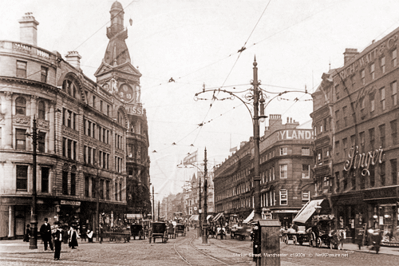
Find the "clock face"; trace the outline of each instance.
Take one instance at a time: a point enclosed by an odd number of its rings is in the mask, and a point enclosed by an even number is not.
[[[133,88],[126,84],[123,84],[119,89],[118,94],[117,94],[120,99],[126,102],[128,102],[132,101],[134,97],[134,93]]]

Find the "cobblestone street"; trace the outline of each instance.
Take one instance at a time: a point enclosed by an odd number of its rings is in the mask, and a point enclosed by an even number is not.
[[[249,240],[241,241],[228,238],[223,240],[210,238],[207,245],[203,245],[200,238],[195,238],[195,230],[190,230],[185,238],[181,236],[164,243],[159,239],[154,243],[149,244],[148,240],[132,240],[128,243],[106,241],[101,244],[95,243],[80,242],[78,249],[72,250],[63,245],[60,261],[54,261],[52,251],[44,252],[39,240],[39,249],[35,252],[28,250],[28,243],[23,243],[24,247],[17,252],[7,252],[4,248],[7,241],[0,242],[0,265],[52,265],[56,264],[67,265],[184,265],[254,265],[251,256],[252,244]],[[325,266],[334,265],[397,265],[398,256],[387,254],[377,254],[370,252],[362,252],[351,250],[332,250],[325,248],[311,248],[307,245],[301,246],[281,243],[281,266],[306,265],[321,265]],[[8,244],[11,251],[15,250],[23,244]],[[392,250],[399,255],[399,249]]]

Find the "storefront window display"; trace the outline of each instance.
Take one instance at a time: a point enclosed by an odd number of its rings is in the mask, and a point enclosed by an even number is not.
[[[399,228],[398,224],[399,216],[397,209],[397,204],[381,204],[379,205],[372,206],[372,214],[369,220],[369,225],[371,228],[381,230],[383,233],[383,237],[382,242],[384,245],[395,246],[399,246]]]

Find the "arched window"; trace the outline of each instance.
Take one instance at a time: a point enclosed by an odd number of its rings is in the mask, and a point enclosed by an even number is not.
[[[22,115],[26,115],[26,99],[23,97],[18,97],[16,100],[16,112],[17,116],[18,114]]]
[[[79,88],[75,82],[71,80],[67,79],[63,81],[63,83],[62,87],[64,91],[65,92],[69,95],[73,97],[74,98],[79,99]]]
[[[45,120],[45,105],[44,101],[39,101],[38,104],[38,118],[41,119]]]
[[[77,170],[75,165],[71,167],[71,186],[70,195],[76,195],[76,174]]]
[[[122,112],[120,111],[118,111],[117,116],[117,120],[118,124],[123,125],[124,125],[124,116]]]

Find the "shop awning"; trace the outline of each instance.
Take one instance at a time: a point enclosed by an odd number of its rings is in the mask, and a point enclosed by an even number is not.
[[[198,219],[199,215],[192,215],[189,219],[189,221],[198,221]]]
[[[126,214],[126,219],[139,219],[143,218],[142,214]]]
[[[254,209],[250,214],[250,215],[242,222],[246,224],[250,222],[254,217]]]
[[[219,213],[213,218],[213,222],[216,222],[222,215],[223,217],[223,213],[221,213],[223,212]]]
[[[293,222],[304,223],[306,223],[309,219],[314,213],[316,211],[316,207],[321,205],[321,204],[323,201],[323,199],[318,199],[320,200],[313,200],[304,205],[302,209],[301,209],[293,220]]]

